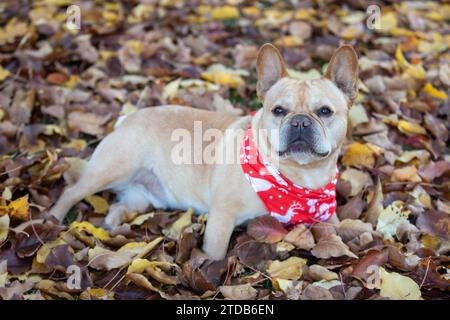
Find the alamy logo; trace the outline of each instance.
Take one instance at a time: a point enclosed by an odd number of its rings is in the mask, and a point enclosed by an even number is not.
[[[72,30],[80,30],[81,28],[81,8],[77,5],[72,5],[67,8],[66,13],[68,17],[67,16],[66,25],[67,29]]]
[[[366,14],[369,15],[366,21],[366,25],[368,29],[373,30],[375,29],[378,30],[381,28],[381,10],[379,6],[375,5],[371,5],[366,9]]]

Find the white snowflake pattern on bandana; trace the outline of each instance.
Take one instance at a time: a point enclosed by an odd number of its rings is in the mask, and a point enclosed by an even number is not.
[[[296,185],[285,177],[274,167],[260,155],[255,145],[252,129],[249,127],[244,136],[240,150],[240,162],[246,178],[250,183],[252,187],[264,204],[270,214],[284,224],[296,224],[300,223],[311,224],[322,221],[328,220],[336,211],[336,185],[338,177],[338,172],[336,169],[336,177],[328,184],[324,188],[317,190],[308,189]]]

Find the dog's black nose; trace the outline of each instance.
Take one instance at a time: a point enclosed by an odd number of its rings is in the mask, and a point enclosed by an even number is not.
[[[310,118],[308,116],[302,115],[296,115],[292,117],[290,121],[291,126],[296,127],[300,127],[300,129],[309,127],[312,123]]]

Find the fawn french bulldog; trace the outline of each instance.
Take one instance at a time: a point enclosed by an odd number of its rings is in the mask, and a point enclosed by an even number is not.
[[[289,77],[285,63],[279,51],[272,44],[266,44],[260,49],[257,59],[257,93],[264,106],[253,116],[239,117],[221,113],[179,106],[162,106],[143,109],[129,116],[110,134],[100,143],[75,183],[66,187],[56,204],[50,209],[50,214],[61,221],[71,207],[87,196],[106,189],[114,191],[118,196],[118,202],[112,205],[104,223],[111,228],[122,223],[127,212],[144,212],[150,204],[155,208],[170,209],[183,209],[192,208],[199,213],[209,213],[202,249],[214,259],[222,259],[226,254],[230,237],[235,226],[260,215],[271,214],[284,223],[312,223],[332,218],[335,210],[335,185],[338,154],[346,135],[348,111],[357,93],[358,69],[357,55],[352,47],[345,45],[336,50],[331,59],[324,78],[315,80],[296,80]],[[194,122],[201,123],[203,129],[213,129],[225,134],[210,143],[217,155],[227,148],[236,151],[238,161],[210,163],[175,163],[173,150],[178,145],[171,135],[178,129],[194,134]],[[264,131],[278,131],[277,135],[259,134]],[[238,144],[234,147],[236,137],[229,132],[237,132]],[[204,142],[197,146],[204,150],[206,146]]]

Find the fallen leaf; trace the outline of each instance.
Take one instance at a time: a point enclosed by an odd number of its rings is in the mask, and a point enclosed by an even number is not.
[[[367,232],[371,232],[373,231],[372,226],[370,223],[365,223],[360,220],[352,219],[346,219],[342,221],[341,221],[337,227],[336,229],[337,233],[342,239],[345,242],[349,241],[355,238],[360,236],[362,233]]]
[[[297,257],[291,257],[286,260],[282,261],[271,261],[268,267],[267,270],[271,277],[278,278],[289,280],[298,280],[302,276],[303,268],[307,263],[308,260]]]
[[[355,142],[348,145],[346,150],[341,160],[342,164],[348,167],[352,166],[358,168],[373,168],[375,161],[375,156],[380,155],[382,150],[378,147],[374,145],[368,143],[364,144]]]
[[[390,179],[394,182],[410,181],[413,182],[420,182],[422,181],[420,177],[418,176],[417,172],[417,168],[414,166],[406,166],[404,167],[395,169],[392,174]]]
[[[256,298],[257,294],[257,290],[248,284],[243,284],[243,285],[221,286],[220,285],[219,289],[222,294],[226,299],[237,300],[251,300]]]
[[[298,248],[300,249],[309,250],[313,248],[315,244],[314,238],[311,232],[305,225],[301,224],[299,224],[290,231],[284,237],[284,241],[285,241],[294,245]]]
[[[430,82],[426,83],[423,89],[424,93],[425,92],[432,97],[435,98],[443,100],[447,100],[448,98],[447,94],[443,91],[441,91],[435,88]]]
[[[327,259],[332,257],[336,257],[347,256],[353,258],[359,258],[355,254],[351,252],[346,244],[342,242],[342,240],[339,236],[333,235],[328,236],[320,239],[311,252],[315,257],[323,259]]]
[[[421,300],[421,294],[419,286],[410,278],[399,274],[394,272],[390,273],[381,267],[379,270],[379,273],[381,281],[380,296],[388,298],[392,300]]]
[[[247,233],[258,241],[268,243],[275,243],[281,241],[288,232],[277,219],[269,215],[263,215],[250,221],[247,227]]]
[[[170,227],[169,229],[165,230],[163,230],[163,234],[170,238],[175,239],[175,240],[179,238],[181,233],[183,229],[184,228],[189,225],[192,224],[192,218],[193,210],[190,208],[187,212],[183,213]]]
[[[94,212],[100,214],[105,214],[108,212],[109,206],[108,202],[103,198],[99,196],[95,195],[93,195],[86,197],[84,200],[87,202],[94,208]]]
[[[10,202],[8,206],[9,212],[10,217],[16,219],[24,221],[29,219],[29,210],[28,195],[27,195]]]
[[[439,237],[446,240],[450,240],[450,215],[442,212],[436,211],[427,211],[419,214],[417,218],[416,224],[418,228],[422,231]]]
[[[131,273],[126,275],[127,279],[128,279],[137,285],[148,290],[158,292],[161,291],[155,287],[146,277],[140,274],[135,273]]]
[[[87,221],[78,222],[74,221],[70,226],[70,229],[75,229],[79,231],[85,231],[91,234],[95,237],[101,241],[104,241],[109,239],[110,237],[109,233],[104,229],[95,227],[90,223]]]
[[[218,20],[226,20],[235,19],[239,18],[239,12],[237,8],[233,6],[227,5],[223,6],[214,8],[211,12],[213,19]]]
[[[420,134],[424,135],[426,134],[426,130],[420,125],[416,123],[410,122],[403,120],[399,120],[401,121],[398,121],[397,127],[399,131],[407,135],[415,135]]]
[[[8,215],[2,215],[4,216],[0,216],[0,244],[7,239],[9,231],[10,221],[10,219]]]
[[[308,276],[314,280],[317,281],[323,280],[328,281],[340,279],[339,278],[338,274],[335,273],[320,265],[315,264],[308,267]]]
[[[382,211],[379,214],[377,223],[376,227],[376,231],[381,233],[385,239],[391,239],[394,234],[395,236],[398,226],[402,223],[408,221],[408,217],[411,212],[404,207],[404,203],[401,201],[395,201],[390,205]]]
[[[239,69],[235,70],[228,68],[223,65],[219,64],[214,64],[207,68],[207,70],[201,74],[202,78],[206,80],[210,81],[219,85],[229,86],[233,88],[237,88],[245,84],[245,83],[242,77],[248,75],[247,71]]]

